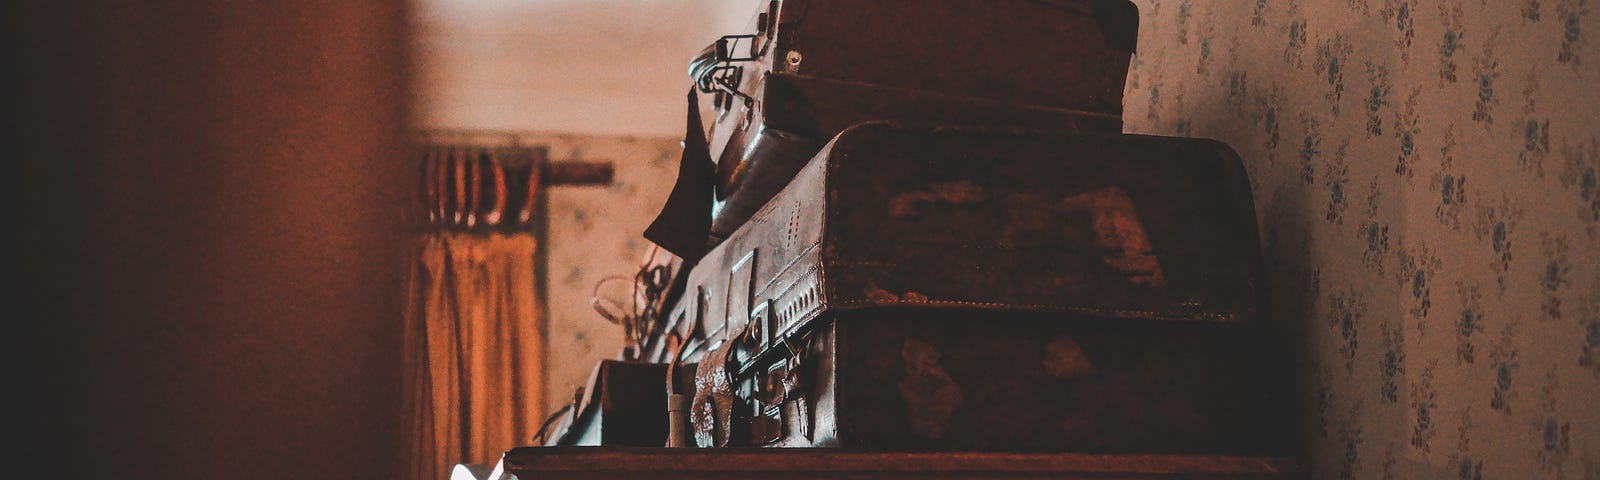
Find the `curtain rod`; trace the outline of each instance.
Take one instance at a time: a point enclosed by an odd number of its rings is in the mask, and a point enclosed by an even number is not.
[[[462,145],[429,145],[419,152],[418,164],[421,169],[420,210],[416,218],[433,227],[448,230],[474,230],[486,228],[524,230],[532,227],[541,191],[550,186],[604,186],[613,183],[614,165],[608,161],[548,161],[547,148],[539,147],[469,146]]]

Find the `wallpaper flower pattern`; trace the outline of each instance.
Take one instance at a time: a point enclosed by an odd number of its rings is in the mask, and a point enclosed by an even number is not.
[[[1270,272],[1273,318],[1302,349],[1309,455],[1315,478],[1600,479],[1600,153],[1600,14],[1590,0],[1269,0],[1243,1],[1138,0],[1142,18],[1139,47],[1128,82],[1125,116],[1129,132],[1214,138],[1232,144],[1249,168]]]
[[[572,402],[575,393],[585,385],[598,361],[618,358],[624,343],[621,329],[598,314],[590,302],[597,284],[612,276],[632,277],[650,253],[650,243],[640,235],[659,211],[674,182],[681,149],[678,139],[670,138],[531,133],[519,136],[523,143],[547,147],[550,158],[559,161],[609,161],[615,165],[614,179],[610,185],[585,187],[552,187],[547,192],[547,244],[544,279],[549,322],[547,326],[546,407],[552,411]],[[601,296],[615,292],[602,289]],[[612,282],[612,287],[627,283]]]

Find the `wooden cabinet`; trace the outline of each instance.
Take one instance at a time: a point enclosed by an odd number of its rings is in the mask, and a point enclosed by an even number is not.
[[[574,479],[834,479],[934,478],[939,479],[1208,479],[1306,479],[1305,465],[1289,458],[1198,455],[1149,455],[1045,454],[944,452],[910,453],[879,453],[845,452],[827,449],[719,449],[600,447],[523,447],[506,452],[498,469],[521,480]]]

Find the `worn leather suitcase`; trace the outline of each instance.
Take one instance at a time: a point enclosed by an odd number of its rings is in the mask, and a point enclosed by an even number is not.
[[[709,152],[716,164],[718,203],[711,233],[719,238],[730,234],[768,200],[829,140],[847,127],[864,121],[887,120],[947,125],[1012,125],[1119,133],[1124,81],[1137,36],[1138,9],[1126,0],[776,0],[757,16],[745,34],[724,36],[691,64],[690,72],[701,92],[712,93],[716,114],[711,118]]]
[[[780,193],[696,265],[666,325],[679,347],[652,349],[646,359],[698,362],[692,418],[698,445],[828,446],[867,450],[957,450],[1273,454],[1293,450],[1298,438],[1285,356],[1266,340],[1258,321],[1262,268],[1250,187],[1238,158],[1226,144],[1203,139],[1009,129],[913,127],[875,121],[846,129],[810,161]]]
[[[753,361],[736,374],[745,379],[735,395],[752,399],[728,420],[750,425],[742,444],[781,447],[839,447],[856,451],[980,451],[1197,454],[1288,456],[1297,455],[1298,426],[1288,364],[1262,329],[1245,324],[1152,321],[1064,315],[939,308],[879,308],[826,313],[815,320],[816,329],[789,341],[804,350],[792,361],[783,350],[775,359]]]

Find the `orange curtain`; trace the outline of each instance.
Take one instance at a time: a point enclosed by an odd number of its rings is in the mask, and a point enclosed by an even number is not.
[[[495,464],[506,450],[529,444],[542,419],[543,345],[544,309],[536,295],[536,237],[528,233],[486,233],[440,232],[419,240],[409,282],[406,337],[412,471],[413,479],[447,479],[455,464]]]

